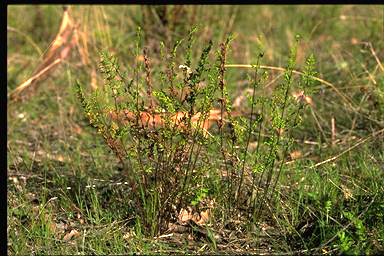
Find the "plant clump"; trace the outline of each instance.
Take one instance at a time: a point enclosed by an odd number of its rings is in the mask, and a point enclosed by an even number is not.
[[[291,91],[294,84],[293,73],[296,55],[296,46],[292,49],[284,79],[276,88],[271,97],[257,93],[263,90],[263,83],[267,78],[267,73],[261,71],[260,64],[263,54],[257,57],[257,62],[253,67],[253,76],[249,78],[252,85],[252,94],[248,99],[247,111],[236,111],[232,105],[225,78],[226,72],[226,59],[232,38],[230,35],[224,42],[217,46],[211,41],[204,47],[196,64],[192,62],[192,52],[195,34],[198,29],[193,28],[185,38],[176,42],[168,52],[162,43],[160,54],[165,66],[152,68],[148,49],[141,50],[142,33],[139,28],[137,35],[136,50],[136,62],[130,70],[123,72],[116,58],[107,52],[101,52],[100,72],[104,74],[105,86],[88,97],[84,93],[81,84],[77,82],[76,87],[77,95],[92,126],[96,128],[122,164],[132,190],[128,197],[132,200],[136,215],[136,224],[142,225],[148,234],[155,235],[163,232],[168,228],[170,223],[178,218],[191,206],[198,212],[204,212],[204,221],[209,220],[217,225],[223,225],[235,216],[246,216],[250,222],[258,220],[266,203],[270,206],[274,200],[273,196],[286,159],[288,151],[293,143],[291,132],[300,122],[300,116],[305,106],[305,101],[301,100],[306,94],[313,75],[314,57],[310,56],[303,80],[298,84],[302,97],[292,97]],[[179,46],[185,46],[185,57],[181,65],[175,64],[182,59],[177,56]],[[256,143],[257,147],[251,150],[251,142]],[[210,208],[208,219],[207,212],[202,210]],[[215,57],[211,51],[216,47]]]

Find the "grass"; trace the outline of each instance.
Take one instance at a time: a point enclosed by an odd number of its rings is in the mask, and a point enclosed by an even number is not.
[[[201,6],[167,7],[168,16],[164,17],[142,6],[71,6],[70,15],[79,25],[81,50],[72,49],[70,56],[32,90],[28,91],[17,101],[8,99],[7,119],[8,225],[8,254],[55,254],[200,253],[252,252],[257,253],[317,253],[378,254],[383,252],[384,169],[383,130],[384,96],[383,43],[383,6],[212,6],[208,9]],[[161,52],[172,48],[176,39],[185,38],[176,51],[175,70],[188,59],[188,32],[194,24],[198,26],[190,56],[192,71],[197,67],[201,54],[211,38],[214,42],[206,63],[215,63],[216,51],[220,51],[219,43],[225,41],[228,31],[236,34],[226,53],[225,64],[255,64],[260,60],[260,89],[254,90],[256,99],[273,95],[284,82],[284,72],[269,69],[264,66],[286,68],[289,62],[290,50],[295,47],[295,34],[301,34],[294,69],[303,72],[307,66],[313,66],[320,80],[314,81],[311,97],[314,106],[304,108],[301,125],[292,129],[292,143],[285,157],[277,155],[276,164],[285,163],[276,186],[272,191],[278,168],[272,168],[272,180],[266,201],[261,192],[239,198],[226,192],[229,185],[239,189],[240,180],[232,179],[233,183],[223,183],[218,173],[226,169],[220,139],[225,137],[216,126],[209,131],[218,139],[214,144],[203,144],[195,169],[210,176],[189,175],[183,176],[192,178],[182,200],[183,208],[191,207],[196,212],[202,212],[212,198],[216,198],[209,223],[202,226],[190,222],[182,232],[146,228],[157,219],[145,218],[143,214],[163,214],[175,217],[171,205],[154,211],[145,206],[140,208],[126,168],[85,117],[74,86],[78,79],[87,95],[92,91],[90,84],[101,87],[104,82],[99,67],[101,49],[117,57],[122,72],[143,74],[143,88],[146,95],[145,66],[138,70],[134,65],[142,54],[141,45],[148,46],[154,96],[158,91],[158,83],[169,86],[167,76],[155,75],[169,67]],[[58,6],[8,6],[7,93],[32,76],[59,27],[63,9]],[[259,133],[263,140],[271,136],[271,128],[263,124],[263,131],[256,127],[251,134],[249,116],[235,117],[239,134],[244,131],[242,146],[247,151],[236,151],[239,158],[251,163],[258,155],[256,145]],[[253,86],[255,69],[228,67],[224,76],[230,104]],[[255,217],[252,207],[241,208],[253,201],[262,206],[262,211]],[[139,24],[144,30],[142,41],[137,41],[136,28]],[[251,105],[244,100],[241,105],[242,111],[251,112]],[[316,57],[315,65],[306,63],[311,52]],[[293,89],[303,77],[293,74]],[[182,71],[174,81],[183,81]],[[265,188],[264,178],[258,187]],[[177,166],[177,162],[170,162],[169,166]],[[264,110],[272,113],[267,104]],[[176,107],[165,103],[163,107]],[[165,178],[173,176],[163,172]],[[262,111],[258,104],[255,111]],[[258,60],[261,51],[265,55]],[[240,205],[233,204],[241,199]],[[265,70],[268,76],[261,76]],[[213,78],[219,80],[220,74]]]

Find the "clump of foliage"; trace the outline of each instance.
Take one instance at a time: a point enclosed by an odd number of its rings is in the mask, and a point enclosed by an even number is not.
[[[296,46],[292,49],[284,79],[275,89],[271,96],[261,93],[268,73],[260,71],[261,53],[254,67],[254,76],[250,78],[254,90],[248,100],[249,112],[233,111],[225,80],[225,63],[232,36],[218,46],[209,41],[202,51],[198,63],[192,63],[192,52],[196,30],[194,27],[185,39],[177,41],[169,51],[161,44],[161,57],[165,65],[158,68],[158,73],[154,74],[147,49],[141,50],[142,33],[139,28],[137,35],[136,50],[136,62],[130,71],[123,72],[116,58],[107,52],[101,52],[100,71],[104,74],[105,86],[101,89],[95,91],[90,98],[86,96],[79,82],[76,85],[77,94],[91,125],[96,128],[122,163],[131,188],[130,198],[136,211],[136,223],[144,228],[145,233],[153,235],[163,232],[168,227],[168,223],[176,218],[179,211],[188,206],[212,208],[211,219],[218,225],[230,220],[234,216],[252,216],[249,221],[257,221],[266,203],[271,206],[275,189],[287,158],[287,153],[293,143],[291,132],[300,124],[300,116],[305,106],[304,98],[312,82],[314,63],[313,55],[308,59],[306,72],[296,89],[300,89],[302,96],[295,98],[290,95],[294,85],[293,72],[296,56]],[[186,45],[184,61],[177,70],[177,49],[182,43]],[[256,141],[257,145],[255,150],[250,150],[250,141]],[[213,48],[217,49],[214,57],[212,53]],[[142,55],[143,62],[138,61]]]

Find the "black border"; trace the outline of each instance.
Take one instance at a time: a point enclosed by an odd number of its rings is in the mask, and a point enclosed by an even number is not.
[[[7,226],[7,183],[8,178],[7,171],[7,119],[7,88],[6,84],[7,78],[7,73],[6,69],[7,65],[7,34],[6,30],[7,18],[7,6],[5,2],[1,0],[1,19],[3,20],[4,28],[1,30],[3,41],[0,45],[1,49],[1,53],[3,57],[1,59],[3,63],[2,68],[2,77],[4,81],[1,86],[2,94],[6,98],[1,101],[1,110],[5,112],[1,116],[2,120],[1,123],[4,127],[2,133],[1,143],[2,145],[1,149],[4,150],[4,154],[1,155],[6,156],[1,160],[3,168],[1,169],[0,186],[1,203],[0,204],[0,212],[2,219],[0,222],[0,228],[3,234],[2,236],[0,248],[0,255],[7,255],[7,245],[8,241]]]

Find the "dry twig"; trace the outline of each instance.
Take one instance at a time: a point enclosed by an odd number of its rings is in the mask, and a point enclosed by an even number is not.
[[[384,129],[382,129],[380,130],[375,132],[370,135],[364,139],[361,139],[359,142],[352,146],[340,153],[335,156],[323,161],[316,164],[310,167],[310,169],[314,168],[329,162],[333,161],[337,159],[341,156],[350,151],[358,146],[375,137],[383,133],[384,133]]]
[[[355,109],[350,101],[331,83],[320,78],[313,76],[309,76],[310,78],[315,80],[332,88],[352,109]],[[224,66],[229,68],[233,67],[244,68],[254,68],[255,66],[256,65],[244,64],[228,64]],[[264,69],[275,70],[285,72],[286,70],[285,68],[269,66],[260,65],[259,68]],[[306,74],[296,70],[292,70],[293,73],[295,74],[302,75],[302,76]]]
[[[34,73],[31,78],[24,82],[15,89],[8,95],[11,99],[15,99],[22,92],[26,89],[36,84],[37,81],[42,79],[44,75],[46,75],[51,71],[63,60],[67,57],[71,49],[75,44],[77,40],[76,34],[74,32],[75,28],[69,16],[68,9],[64,9],[64,13],[59,31],[57,35],[51,44],[46,53],[41,64],[38,67]]]

